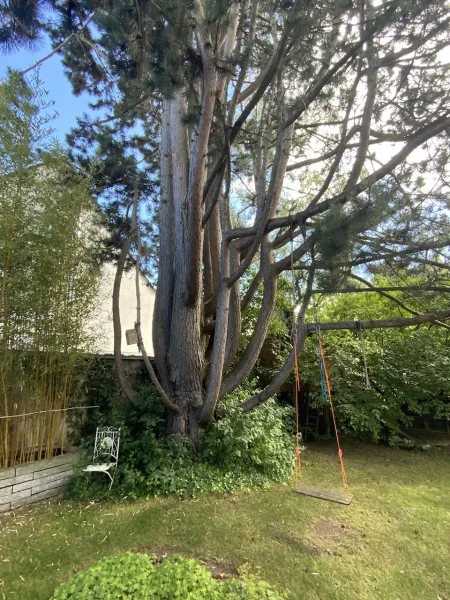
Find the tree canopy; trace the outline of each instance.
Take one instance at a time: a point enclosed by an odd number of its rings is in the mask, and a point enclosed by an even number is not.
[[[446,86],[450,20],[445,2],[390,0],[374,3],[369,0],[312,3],[305,0],[196,0],[80,1],[54,5],[58,24],[48,26],[76,95],[86,90],[94,97],[91,114],[83,116],[70,136],[73,159],[83,166],[100,161],[96,184],[119,246],[132,229],[131,211],[140,223],[143,244],[133,244],[148,252],[148,263],[158,274],[154,324],[154,348],[162,397],[171,410],[171,431],[190,435],[195,443],[198,428],[212,419],[222,398],[237,388],[252,370],[267,334],[280,275],[292,269],[299,307],[295,338],[299,353],[312,326],[304,322],[314,287],[333,292],[350,287],[355,280],[368,286],[374,273],[404,272],[422,276],[425,287],[445,287],[449,240],[447,171],[450,121],[450,108]],[[450,311],[431,312],[426,306],[406,317],[366,322],[365,327],[394,327],[446,320]],[[241,405],[248,411],[273,395],[291,371],[294,358],[292,351],[267,388]],[[243,312],[256,292],[262,294],[261,308],[243,353],[239,353]],[[356,327],[348,320],[323,324],[324,329]],[[132,211],[135,196],[140,204]]]

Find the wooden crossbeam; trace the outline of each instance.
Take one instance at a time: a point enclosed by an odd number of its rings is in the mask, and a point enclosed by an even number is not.
[[[351,495],[348,496],[342,493],[337,491],[319,487],[301,484],[294,490],[294,492],[324,500],[337,503],[348,505],[351,503],[352,499]]]

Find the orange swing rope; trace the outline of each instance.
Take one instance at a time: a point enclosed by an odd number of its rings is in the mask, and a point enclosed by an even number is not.
[[[296,429],[296,435],[295,454],[296,458],[295,479],[295,488],[298,489],[300,485],[302,476],[301,449],[300,444],[300,426],[299,403],[300,380],[297,351],[297,338],[295,333],[294,336],[293,344],[294,356],[295,393]],[[342,449],[340,443],[331,391],[330,381],[324,355],[322,336],[319,329],[317,329],[318,340],[320,355],[324,370],[328,398],[332,416],[338,450],[338,455],[341,469],[344,492],[346,497],[351,497],[343,457]]]
[[[318,334],[318,340],[321,358],[324,369],[325,378],[327,387],[328,397],[330,406],[337,445],[342,477],[344,492],[346,496],[351,496],[350,492],[346,473],[344,464],[342,448],[341,449],[340,442],[334,408],[331,391],[330,381],[327,368],[323,349],[322,336],[319,329]]]
[[[296,422],[295,455],[296,459],[295,474],[295,488],[298,488],[301,480],[302,474],[300,438],[300,426],[299,403],[300,380],[297,353],[297,337],[294,332],[294,341],[293,345],[294,351],[294,362],[295,384],[295,400]]]

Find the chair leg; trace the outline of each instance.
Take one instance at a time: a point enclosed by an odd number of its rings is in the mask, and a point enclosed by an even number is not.
[[[105,472],[108,476],[110,478],[111,482],[109,486],[109,489],[111,489],[113,482],[113,478],[109,472],[110,471],[105,471]]]

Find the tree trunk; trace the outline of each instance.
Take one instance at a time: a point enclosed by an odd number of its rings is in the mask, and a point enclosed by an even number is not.
[[[199,409],[192,406],[192,402],[196,402],[194,398],[185,398],[185,403],[182,410],[178,413],[171,412],[168,421],[168,435],[175,435],[180,438],[188,439],[193,449],[197,451],[199,447],[199,436],[200,432],[199,415],[198,417]]]
[[[169,314],[168,327],[169,332],[167,352],[168,379],[169,395],[179,409],[180,413],[171,415],[168,425],[169,433],[188,436],[195,447],[198,439],[197,413],[203,402],[204,358],[204,345],[202,331],[202,291],[203,287],[201,263],[203,251],[203,231],[201,225],[201,214],[197,205],[202,203],[201,188],[197,182],[194,187],[200,191],[193,194],[191,180],[193,167],[191,162],[197,158],[193,152],[199,141],[192,138],[188,144],[187,132],[183,122],[185,112],[184,99],[180,91],[173,100],[167,102],[165,109],[170,116],[170,151],[167,156],[161,156],[161,161],[170,161],[170,168],[165,167],[163,171],[171,174],[171,195],[173,206],[173,212],[161,210],[160,215],[160,225],[164,231],[173,231],[172,246],[173,260],[166,260],[160,267],[160,278],[163,282],[166,276],[174,278],[172,297],[166,294],[165,312]],[[163,357],[157,355],[160,344],[155,347],[158,363],[163,363]],[[161,250],[167,253],[167,247]]]
[[[171,340],[169,353],[171,398],[180,409],[180,414],[172,416],[169,425],[169,433],[189,435],[192,442],[196,445],[197,437],[197,430],[193,423],[197,413],[203,402],[203,381],[204,375],[203,344],[201,338],[200,306],[198,302],[193,306],[184,306],[182,292],[177,292],[177,285],[175,288],[172,315]]]

